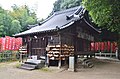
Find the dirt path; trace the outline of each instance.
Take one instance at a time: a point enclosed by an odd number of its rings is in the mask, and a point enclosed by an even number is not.
[[[95,66],[92,68],[85,68],[77,69],[77,72],[70,72],[66,70],[64,72],[61,68],[60,70],[55,67],[50,67],[49,69],[37,70],[30,71],[26,70],[19,69],[15,67],[17,62],[7,63],[0,65],[0,79],[120,79],[120,62],[113,61],[103,60],[105,61],[101,60],[94,60],[94,62]]]

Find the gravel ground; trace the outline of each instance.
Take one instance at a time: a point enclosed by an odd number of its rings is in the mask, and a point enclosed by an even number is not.
[[[4,63],[0,63],[0,79],[120,79],[120,61],[115,61],[111,60],[113,61],[107,60],[102,60],[94,59],[93,62],[95,66],[92,68],[81,68],[77,69],[77,72],[72,72],[65,70],[64,69],[64,68],[59,69],[56,67],[50,67],[48,70],[47,68],[39,70],[34,70],[30,71],[16,68],[16,64],[19,62]]]

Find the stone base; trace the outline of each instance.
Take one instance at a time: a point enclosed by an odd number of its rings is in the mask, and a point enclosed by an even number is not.
[[[74,56],[70,56],[69,59],[69,66],[68,71],[75,71],[75,62],[74,58],[75,60]]]
[[[75,71],[75,69],[70,69],[69,67],[68,71],[76,72]]]

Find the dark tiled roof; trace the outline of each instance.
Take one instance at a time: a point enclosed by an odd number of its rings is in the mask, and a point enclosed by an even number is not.
[[[42,32],[54,31],[58,30],[59,29],[57,28],[62,29],[69,26],[69,25],[73,24],[75,20],[80,19],[80,17],[74,17],[74,13],[75,14],[80,16],[82,12],[83,13],[85,11],[83,7],[81,5],[80,7],[76,7],[62,11],[56,12],[50,17],[44,21],[43,22],[40,26],[37,26],[32,28],[28,30],[14,35],[15,36],[20,36],[30,34]],[[69,19],[66,18],[69,17]]]

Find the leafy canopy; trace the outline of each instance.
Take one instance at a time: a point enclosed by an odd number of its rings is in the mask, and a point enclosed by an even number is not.
[[[27,30],[27,27],[29,23],[32,24],[36,24],[37,22],[37,18],[35,12],[31,12],[27,6],[26,5],[19,7],[17,5],[13,5],[15,6],[12,6],[13,10],[14,11],[10,12],[10,15],[15,19],[21,22],[20,23],[20,24],[22,27],[23,32],[25,30]]]
[[[36,24],[37,22],[37,18],[35,12],[31,12],[27,6],[26,5],[18,7],[19,6],[16,5],[12,6],[13,10],[14,11],[10,11],[4,10],[1,6],[0,9],[0,37],[8,35],[8,36],[12,36],[12,35],[20,32],[26,30],[28,25],[31,24]]]
[[[97,25],[103,27],[101,28],[106,28],[112,31],[116,31],[116,32],[120,33],[120,1],[118,0],[83,0],[82,2],[85,7],[89,12],[89,13],[92,18],[93,22],[97,24]]]
[[[81,4],[82,0],[57,0],[54,4],[53,12],[59,11],[65,9],[71,8],[72,7],[79,6]]]

